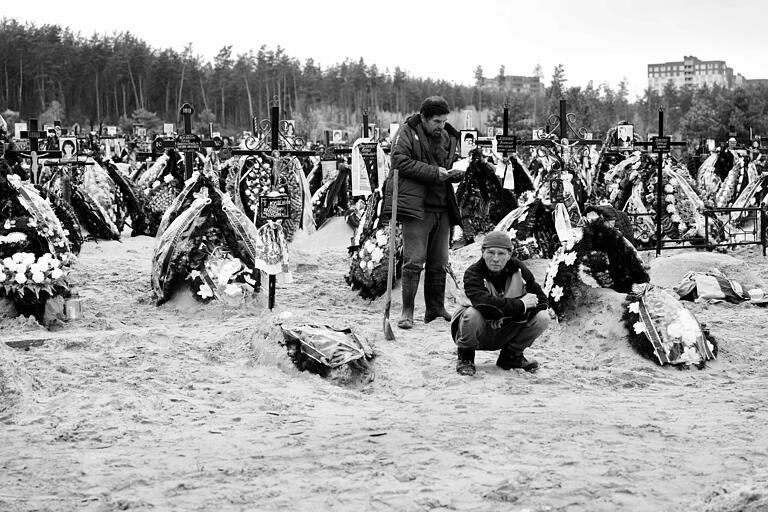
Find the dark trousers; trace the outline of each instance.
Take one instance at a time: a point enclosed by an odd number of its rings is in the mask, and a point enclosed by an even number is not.
[[[458,348],[491,351],[507,347],[512,353],[522,354],[524,350],[533,344],[534,340],[546,330],[550,320],[549,314],[545,311],[540,311],[530,320],[526,323],[505,322],[501,327],[495,328],[482,315],[479,310],[469,306],[462,312],[457,312],[460,317],[455,319],[458,325],[454,340]]]
[[[426,275],[435,274],[445,275],[447,265],[449,258],[449,243],[451,227],[448,212],[425,212],[423,219],[407,219],[401,222],[403,238],[403,272],[419,275],[422,269],[426,267]]]

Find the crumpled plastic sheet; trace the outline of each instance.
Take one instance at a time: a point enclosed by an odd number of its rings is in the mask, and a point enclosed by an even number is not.
[[[289,328],[280,326],[286,343],[299,343],[302,353],[321,364],[330,368],[335,368],[347,363],[360,359],[371,359],[374,355],[366,341],[355,334],[348,328],[338,329],[325,325],[304,324]]]

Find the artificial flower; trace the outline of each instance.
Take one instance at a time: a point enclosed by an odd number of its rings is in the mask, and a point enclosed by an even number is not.
[[[45,278],[45,276],[43,272],[39,271],[38,272],[34,272],[31,277],[33,282],[38,283],[38,284],[44,282]]]
[[[558,285],[553,287],[551,291],[551,295],[555,302],[559,302],[563,295],[564,291],[562,287]]]
[[[517,230],[513,228],[508,229],[508,233],[511,239],[516,239],[517,235]]]
[[[201,296],[202,299],[213,297],[213,292],[209,285],[205,284],[202,284],[199,289],[197,293],[197,294]]]
[[[224,293],[229,296],[232,297],[242,294],[242,290],[241,287],[234,283],[229,283],[225,286]]]
[[[200,278],[201,274],[201,273],[199,270],[195,269],[189,273],[189,278],[193,280],[197,278]]]
[[[576,251],[566,253],[563,257],[563,262],[564,262],[566,266],[570,266],[574,264],[576,260],[577,256]]]
[[[645,332],[645,326],[642,321],[639,321],[634,324],[633,323],[633,328],[636,334],[640,334]]]
[[[168,174],[163,177],[165,183],[170,183],[174,179],[172,175]]]
[[[640,303],[638,302],[633,302],[629,304],[628,309],[631,312],[639,315],[640,307]]]
[[[22,273],[17,273],[15,276],[14,280],[19,284],[24,284],[28,281],[27,280],[26,276]]]
[[[161,184],[161,182],[157,180],[155,180],[152,184],[152,188],[156,188],[160,186]]]
[[[665,184],[664,191],[665,193],[670,194],[674,192],[674,188],[672,185],[668,184],[666,186]]]
[[[677,211],[674,205],[672,204],[668,204],[666,208],[666,211],[671,214],[676,212]]]
[[[58,279],[62,277],[63,275],[63,271],[59,268],[54,268],[51,272],[51,277],[54,279]]]

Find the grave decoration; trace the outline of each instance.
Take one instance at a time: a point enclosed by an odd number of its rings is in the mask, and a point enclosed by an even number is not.
[[[725,149],[723,151],[710,155],[702,164],[697,173],[697,183],[702,199],[708,206],[722,208],[731,206],[739,195],[739,185],[742,181],[747,167],[743,159],[735,152]]]
[[[549,304],[558,316],[563,316],[587,286],[609,288],[621,293],[629,293],[635,283],[647,283],[650,279],[635,248],[625,239],[619,230],[606,224],[601,218],[586,221],[583,227],[570,230],[570,237],[555,253],[548,269],[543,289],[548,298]]]
[[[40,196],[34,186],[21,180],[20,176],[10,173],[10,167],[0,160],[0,296],[13,303],[18,314],[34,316],[42,324],[46,306],[58,302],[58,311],[63,311],[63,297],[67,295],[70,289],[67,279],[67,267],[75,258],[64,230],[49,203]]]
[[[264,240],[255,226],[231,200],[227,194],[219,190],[217,176],[208,169],[200,173],[194,173],[185,183],[184,189],[172,203],[159,225],[152,270],[152,287],[158,306],[168,300],[177,289],[188,286],[196,299],[205,303],[214,300],[242,301],[260,290],[260,270],[284,269],[286,262],[282,261],[283,250],[273,245],[284,241]]]
[[[184,169],[179,155],[174,149],[169,149],[161,156],[138,177],[136,185],[138,191],[137,198],[143,207],[143,211],[145,216],[146,226],[143,231],[136,230],[136,234],[143,234],[151,236],[155,236],[160,223],[163,216],[180,192],[184,181]]]
[[[660,365],[674,365],[684,368],[696,367],[703,370],[707,361],[715,358],[718,350],[717,343],[705,327],[701,325],[693,314],[672,294],[649,283],[635,285],[626,298],[624,305],[623,321],[628,331],[629,342],[634,349],[643,356],[654,361]]]
[[[92,157],[84,160],[68,162],[53,161],[44,163],[45,172],[40,174],[40,186],[49,197],[55,197],[54,203],[70,203],[79,221],[78,224],[92,237],[96,239],[117,240],[124,225],[126,212],[121,191],[105,170]],[[70,228],[75,228],[71,218],[67,222]],[[69,218],[68,212],[64,212],[62,217]],[[60,204],[59,209],[65,209]]]
[[[266,154],[256,154],[243,157],[236,172],[229,172],[226,188],[235,204],[260,228],[267,221],[262,218],[261,203],[271,194],[276,193],[284,196],[290,206],[288,214],[284,219],[274,219],[280,226],[286,241],[291,242],[299,229],[311,232],[314,228],[314,223],[311,219],[310,197],[308,191],[308,185],[298,158],[291,156],[274,156]]]
[[[508,232],[513,243],[513,256],[521,260],[533,258],[551,258],[560,244],[553,219],[553,209],[551,205],[547,205],[539,198],[532,198],[529,202],[513,210],[496,225],[495,230]]]
[[[469,154],[469,162],[466,170],[456,190],[456,195],[461,217],[461,238],[454,240],[454,246],[465,245],[473,242],[476,235],[490,232],[518,204],[510,191],[502,188],[502,183],[497,175],[495,166],[490,164],[483,154],[481,149],[472,149]]]
[[[386,291],[387,279],[387,263],[389,256],[389,219],[381,219],[382,196],[380,191],[376,190],[367,199],[365,208],[353,235],[349,249],[350,257],[350,271],[344,278],[353,290],[358,290],[359,295],[364,299],[373,300],[383,295]],[[396,232],[395,275],[393,279],[397,278],[401,272],[402,260],[402,238],[401,229],[397,227]]]
[[[634,236],[638,246],[650,247],[656,244],[656,228],[654,218],[657,207],[658,189],[658,162],[646,153],[636,152],[608,171],[605,176],[607,198],[614,207],[634,216]],[[703,240],[705,233],[704,203],[694,189],[692,180],[686,168],[670,159],[666,159],[663,166],[661,188],[663,209],[661,219],[662,239],[681,240]],[[712,221],[711,235],[715,235],[716,225]]]

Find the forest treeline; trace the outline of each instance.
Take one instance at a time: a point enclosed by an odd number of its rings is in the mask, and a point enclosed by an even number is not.
[[[565,98],[579,125],[599,136],[622,119],[635,124],[637,133],[655,132],[660,106],[666,113],[665,131],[686,139],[714,138],[721,141],[733,125],[742,138],[752,129],[755,134],[768,135],[768,87],[761,85],[729,90],[723,88],[679,89],[669,86],[660,95],[646,89],[643,96],[630,100],[625,82],[615,90],[606,84],[568,85],[565,67],[558,64],[542,94],[511,94],[505,85],[503,65],[496,76],[486,76],[481,67],[475,66],[475,82],[467,86],[444,80],[411,76],[398,67],[384,71],[360,58],[322,67],[311,58],[303,62],[282,50],[265,47],[235,56],[231,46],[223,46],[211,63],[196,54],[191,43],[181,53],[172,49],[157,49],[128,32],[86,37],[58,25],[37,25],[4,18],[0,23],[0,113],[23,120],[36,116],[44,122],[60,119],[65,126],[76,122],[85,127],[101,122],[129,127],[134,118],[151,123],[178,122],[178,107],[186,101],[196,106],[196,124],[232,132],[250,128],[252,117],[268,118],[270,100],[278,97],[284,118],[296,119],[298,129],[313,138],[324,129],[355,127],[361,121],[363,108],[371,109],[372,122],[398,120],[417,110],[422,98],[436,93],[445,97],[453,109],[491,109],[486,122],[500,126],[502,104],[509,101],[511,130],[526,138],[532,128],[544,127],[550,114],[557,114],[559,99]]]

